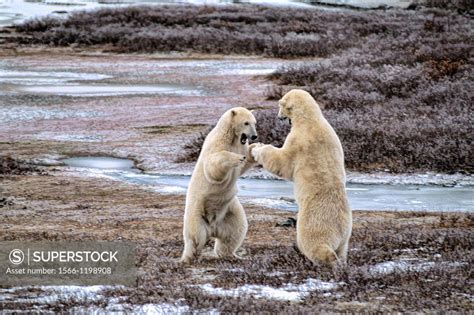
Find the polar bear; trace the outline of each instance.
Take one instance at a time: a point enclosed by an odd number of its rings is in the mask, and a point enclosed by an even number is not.
[[[243,208],[236,196],[238,190],[236,184],[238,177],[256,163],[249,153],[248,139],[255,140],[257,136],[256,127],[256,119],[250,111],[242,107],[236,107],[225,112],[216,125],[211,131],[206,138],[189,184],[186,199],[183,233],[184,241],[184,249],[180,262],[188,263],[192,262],[194,258],[198,256],[209,238],[215,238],[215,253],[218,257],[229,256],[237,257],[236,252],[246,235],[248,226],[246,216]]]
[[[349,207],[345,187],[345,175],[343,149],[338,137],[331,126],[323,116],[319,106],[309,93],[302,90],[294,89],[287,93],[279,102],[279,109],[278,118],[283,119],[288,118],[292,126],[282,148],[259,144],[252,151],[253,158],[266,169],[280,177],[294,182],[296,200],[299,206],[297,221],[297,244],[300,251],[313,262],[317,261],[332,265],[338,261],[346,262],[349,240],[352,228],[352,214]]]

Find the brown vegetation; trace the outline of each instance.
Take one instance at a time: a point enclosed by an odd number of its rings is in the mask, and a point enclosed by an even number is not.
[[[321,60],[295,64],[281,69],[267,77],[275,83],[267,91],[267,98],[276,100],[289,90],[296,87],[304,89],[311,93],[324,109],[324,113],[340,137],[345,151],[346,165],[350,169],[367,171],[385,169],[395,172],[429,171],[473,173],[474,154],[472,139],[471,109],[474,97],[471,87],[474,83],[472,59],[470,55],[472,36],[469,30],[473,25],[471,19],[440,10],[425,10],[413,12],[389,11],[385,13],[365,12],[364,19],[348,22],[345,32],[364,34],[364,41],[352,41],[349,48],[333,51],[331,56]],[[276,121],[276,110],[258,111],[259,141],[281,146],[289,130],[288,126]],[[190,161],[196,158],[205,135],[200,135],[185,146],[186,153],[178,160]],[[326,13],[342,23],[347,16],[355,16],[363,13]],[[377,17],[379,22],[371,24],[366,21]]]
[[[163,195],[117,182],[89,178],[73,177],[58,172],[54,176],[44,177],[29,175],[6,179],[9,203],[2,208],[3,219],[0,223],[0,239],[21,241],[56,240],[80,241],[85,240],[129,240],[137,243],[136,259],[139,271],[137,286],[112,288],[105,293],[105,297],[95,300],[62,300],[46,305],[39,302],[30,302],[26,299],[0,301],[1,309],[39,309],[57,311],[82,306],[105,307],[111,297],[125,297],[125,302],[133,305],[151,303],[182,303],[194,310],[217,310],[221,312],[279,313],[284,312],[413,312],[466,311],[473,309],[471,276],[474,218],[472,214],[452,213],[371,212],[355,211],[353,236],[351,240],[348,266],[335,272],[318,265],[313,265],[294,250],[295,229],[276,226],[287,218],[288,213],[276,210],[246,205],[249,221],[249,231],[243,247],[247,253],[245,260],[203,258],[190,267],[177,264],[183,245],[181,234],[184,196]],[[195,285],[208,283],[223,288],[237,288],[246,284],[266,285],[277,288],[289,283],[300,284],[311,278],[337,283],[339,287],[330,291],[312,291],[302,302],[290,302],[251,297],[243,294],[235,297],[211,296]],[[19,292],[23,298],[35,291],[35,296],[44,296],[49,294],[46,288],[31,288]],[[405,262],[407,266],[383,270],[376,265],[390,261]],[[35,220],[25,220],[26,216]]]
[[[9,156],[0,156],[0,178],[1,176],[10,175],[20,175],[27,174],[33,172],[38,171],[38,169],[32,165],[18,161]],[[42,171],[40,173],[44,174],[46,172]]]

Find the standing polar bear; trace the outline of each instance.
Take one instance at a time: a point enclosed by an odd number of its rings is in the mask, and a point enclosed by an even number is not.
[[[243,208],[236,196],[237,192],[236,182],[240,175],[256,163],[249,154],[248,139],[256,140],[257,136],[256,129],[256,119],[250,111],[242,107],[237,107],[229,110],[221,117],[216,126],[208,135],[205,140],[188,188],[186,199],[183,234],[184,238],[184,250],[180,262],[189,263],[199,255],[209,238],[215,238],[215,254],[220,257],[225,256],[237,256],[236,252],[246,235],[248,226],[246,216]]]
[[[333,129],[324,117],[316,101],[306,91],[294,89],[287,93],[279,102],[279,118],[288,118],[292,124],[291,130],[284,143],[283,148],[276,148],[270,145],[260,145],[252,149],[252,155],[256,161],[269,171],[285,179],[295,182],[295,194],[299,209],[297,220],[297,245],[301,252],[313,262],[319,261],[330,265],[337,261],[346,262],[349,240],[352,228],[352,214],[348,204],[345,188],[345,175],[343,151],[339,140]]]

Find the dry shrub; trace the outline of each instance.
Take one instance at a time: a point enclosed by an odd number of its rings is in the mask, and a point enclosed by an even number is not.
[[[452,10],[456,10],[459,12],[468,12],[474,10],[474,5],[473,1],[469,0],[424,0],[422,4],[428,7],[444,9]]]
[[[360,170],[387,169],[396,172],[418,171],[473,172],[474,151],[472,145],[472,114],[474,73],[472,65],[471,48],[472,36],[468,29],[473,27],[472,21],[461,16],[450,16],[450,27],[444,31],[442,37],[425,24],[434,18],[417,13],[404,21],[393,19],[388,14],[385,23],[392,23],[405,25],[403,32],[380,36],[372,35],[362,44],[318,62],[299,64],[281,69],[268,78],[276,83],[267,92],[268,99],[278,99],[291,88],[300,87],[310,92],[325,109],[325,114],[341,139],[345,151],[346,165],[350,168]],[[438,20],[444,18],[444,10],[439,15],[436,10]],[[280,132],[279,137],[284,138],[285,134]],[[268,111],[267,116],[276,114]]]
[[[474,218],[471,214],[449,214],[417,213],[416,217],[421,220],[426,216],[443,219],[434,222],[429,219],[423,224],[397,224],[398,220],[355,226],[351,240],[348,265],[335,271],[317,264],[313,264],[291,246],[274,246],[250,244],[244,245],[249,254],[244,260],[228,259],[202,259],[190,268],[186,268],[167,258],[170,250],[177,256],[182,245],[178,242],[159,244],[143,244],[140,252],[144,257],[138,266],[142,271],[137,287],[110,293],[115,296],[131,295],[128,302],[137,304],[172,302],[182,298],[184,304],[195,310],[217,310],[224,313],[258,313],[262,312],[277,313],[352,312],[421,312],[466,311],[474,306],[470,297],[473,293],[470,283],[474,239],[470,236]],[[300,303],[259,298],[243,295],[233,297],[209,295],[194,285],[209,283],[215,287],[234,288],[245,285],[264,285],[277,288],[289,283],[300,284],[309,278],[338,283],[337,289],[330,291],[313,291]],[[411,267],[401,267],[385,272],[375,268],[375,264],[402,261],[416,264]],[[197,271],[204,272],[205,280],[191,277]],[[292,229],[280,228],[283,234],[292,233]],[[406,218],[413,218],[414,213],[406,213]],[[424,263],[429,263],[424,267],[419,266]]]
[[[462,66],[464,62],[461,59],[461,61],[446,59],[441,60],[431,60],[426,63],[426,69],[427,75],[430,79],[434,80],[438,80],[446,76],[453,77],[459,70]]]
[[[9,156],[0,156],[0,175],[21,175],[36,171],[38,171],[38,169],[31,165],[17,161]]]
[[[212,129],[213,128],[208,128],[207,130],[199,132],[200,133],[193,137],[184,144],[183,148],[185,153],[178,156],[176,160],[179,163],[196,161],[198,158],[200,154],[202,147],[202,146],[207,135]]]
[[[259,6],[186,6],[165,6],[116,8],[73,13],[65,19],[46,18],[28,21],[17,26],[15,30],[32,36],[15,38],[20,42],[26,44],[41,44],[61,46],[76,45],[86,46],[93,45],[113,45],[118,52],[193,51],[207,53],[263,55],[278,57],[299,57],[326,56],[359,43],[363,38],[372,34],[399,32],[393,25],[380,23],[384,18],[383,13],[340,12]],[[393,13],[398,18],[403,18],[403,13]],[[346,27],[352,24],[356,27]]]
[[[197,260],[191,267],[177,263],[183,245],[182,240],[169,238],[161,241],[152,236],[137,240],[136,263],[138,280],[135,286],[112,286],[95,299],[61,299],[44,304],[28,298],[48,295],[46,287],[26,287],[17,293],[17,300],[11,301],[9,296],[0,304],[4,310],[27,310],[36,308],[44,312],[96,305],[103,308],[115,304],[109,298],[120,300],[124,307],[123,312],[133,311],[127,307],[149,303],[176,303],[190,306],[189,312],[202,313],[206,310],[223,313],[331,313],[338,312],[353,313],[410,312],[421,313],[468,312],[473,309],[472,271],[474,240],[472,236],[474,216],[468,213],[394,213],[378,214],[357,212],[347,266],[333,270],[311,262],[296,252],[291,244],[280,239],[295,235],[295,229],[267,227],[271,231],[267,239],[256,242],[246,240],[244,246],[248,254],[243,260],[227,258],[216,259],[207,257]],[[293,302],[258,298],[241,293],[235,296],[214,296],[202,290],[197,286],[208,283],[217,288],[237,288],[244,285],[263,285],[278,289],[289,283],[297,286],[310,278],[337,283],[337,288],[329,291],[312,291],[301,302]],[[404,262],[412,267],[399,267],[388,271],[377,267],[377,263]],[[250,216],[250,226],[255,224]],[[30,240],[30,236],[25,236],[24,240]]]

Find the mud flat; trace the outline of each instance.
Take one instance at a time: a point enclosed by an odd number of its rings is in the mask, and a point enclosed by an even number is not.
[[[0,67],[0,149],[3,154],[26,160],[37,161],[53,156],[94,155],[132,157],[144,169],[163,172],[176,171],[182,173],[193,166],[175,163],[176,157],[185,141],[216,121],[222,112],[233,106],[258,107],[274,106],[273,102],[262,101],[262,94],[268,83],[261,77],[289,61],[285,60],[241,57],[220,58],[201,56],[176,58],[159,55],[112,55],[90,52],[76,53],[55,49],[48,52],[27,52],[11,55],[5,51]]]

